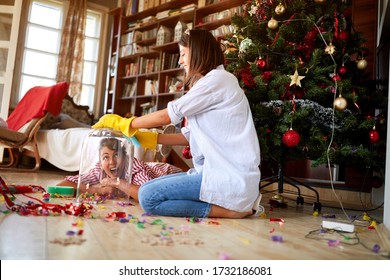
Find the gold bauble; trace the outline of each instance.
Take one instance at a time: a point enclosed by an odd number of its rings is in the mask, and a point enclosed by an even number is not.
[[[340,96],[335,99],[333,104],[335,109],[339,111],[342,111],[346,109],[347,105],[347,100],[341,96]]]
[[[271,18],[268,23],[268,28],[273,29],[279,28],[278,27],[278,21],[277,21],[273,18]]]
[[[363,59],[362,59],[358,61],[357,64],[358,69],[363,70],[366,68],[368,63],[367,64],[367,60]]]
[[[278,194],[277,194],[273,196],[272,195],[272,200],[277,201],[279,203],[283,203],[284,201],[284,197],[282,195]]]
[[[276,6],[275,11],[275,13],[278,15],[280,15],[284,13],[285,11],[285,6],[281,3],[280,3]]]
[[[315,3],[320,4],[324,3],[327,1],[325,0],[314,0]]]

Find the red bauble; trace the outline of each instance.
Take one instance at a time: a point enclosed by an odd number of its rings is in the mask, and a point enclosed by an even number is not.
[[[373,130],[369,132],[369,138],[371,143],[374,143],[378,141],[379,139],[379,133],[375,130]]]
[[[272,76],[272,71],[264,71],[262,74],[263,79],[265,80],[269,80]]]
[[[183,157],[187,159],[191,159],[192,158],[192,154],[191,153],[190,148],[189,146],[185,146],[182,151],[182,153]]]
[[[338,39],[342,40],[343,41],[348,41],[349,37],[349,33],[346,31],[341,31],[339,34]]]
[[[344,75],[347,74],[347,67],[343,65],[343,66],[340,67],[338,71],[338,72],[340,75]]]
[[[370,180],[370,185],[372,188],[376,188],[377,189],[382,187],[383,185],[383,180],[378,176],[373,176]]]
[[[300,136],[298,132],[292,129],[290,129],[283,134],[282,139],[283,142],[286,146],[291,147],[295,147],[300,141]]]
[[[266,61],[263,59],[259,59],[256,61],[256,65],[260,68],[264,68],[266,65]]]
[[[335,74],[332,78],[333,81],[340,81],[341,79],[341,77],[339,75]]]

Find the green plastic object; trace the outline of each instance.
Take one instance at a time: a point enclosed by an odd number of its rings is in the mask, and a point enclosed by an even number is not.
[[[53,195],[70,196],[74,196],[74,188],[71,186],[48,186],[47,188],[47,192],[53,196]]]

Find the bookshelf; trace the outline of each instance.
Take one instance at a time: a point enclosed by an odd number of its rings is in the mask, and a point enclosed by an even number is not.
[[[203,28],[211,31],[216,38],[223,38],[224,34],[232,31],[230,24],[232,15],[243,12],[242,5],[248,1],[241,0],[142,0],[128,0],[123,2],[122,7],[109,12],[113,18],[111,41],[110,65],[107,94],[105,100],[105,113],[114,113],[123,116],[133,115],[138,116],[165,108],[169,102],[185,94],[185,90],[183,86],[184,72],[178,65],[179,57],[178,41],[185,29],[196,29]]]

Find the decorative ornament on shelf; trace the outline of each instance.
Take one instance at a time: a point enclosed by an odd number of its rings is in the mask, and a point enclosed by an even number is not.
[[[367,60],[366,60],[363,58],[357,61],[357,68],[361,70],[362,70],[366,69],[368,62],[367,64]]]
[[[301,85],[300,81],[306,77],[304,76],[299,76],[297,69],[296,69],[293,75],[290,75],[291,83],[290,81],[290,86],[295,85],[299,86],[300,88],[301,86]]]
[[[336,47],[330,42],[325,48],[325,53],[332,55],[335,53],[336,49]]]
[[[318,4],[322,4],[326,2],[326,0],[314,0],[314,2]]]
[[[374,143],[378,141],[379,139],[379,134],[376,130],[376,129],[375,125],[374,125],[372,130],[369,133],[369,139],[371,143]]]
[[[335,109],[339,111],[342,111],[346,109],[347,105],[348,104],[346,99],[345,98],[341,96],[341,95],[340,93],[339,97],[336,98],[333,103]]]
[[[280,2],[276,7],[275,9],[275,13],[278,15],[282,15],[285,11],[286,9],[284,5]]]
[[[271,18],[268,22],[267,26],[269,27],[267,28],[274,29],[278,28],[278,21],[273,18]]]
[[[300,141],[300,137],[299,133],[291,128],[283,134],[282,139],[282,140],[285,145],[289,147],[293,147],[297,146]]]

